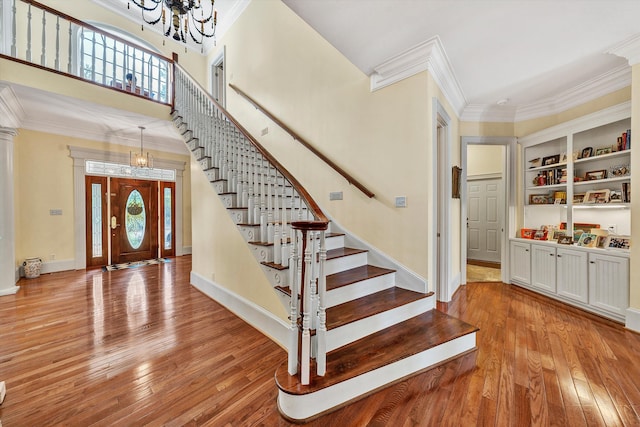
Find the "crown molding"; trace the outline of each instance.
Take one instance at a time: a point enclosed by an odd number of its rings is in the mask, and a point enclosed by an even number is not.
[[[560,113],[631,85],[631,67],[624,65],[599,75],[595,78],[582,83],[561,93],[554,97],[545,99],[535,103],[510,108],[489,104],[471,104],[465,107],[461,117],[461,121],[506,122],[519,122]]]
[[[640,34],[635,34],[637,35],[632,36],[618,44],[613,47],[605,52],[607,53],[622,57],[628,60],[630,66],[640,63]]]
[[[8,85],[0,84],[0,127],[11,128],[17,129],[21,127],[25,114],[24,110],[12,88]]]
[[[375,67],[370,77],[370,91],[375,91],[427,70],[432,76],[444,94],[446,98],[459,115],[467,103],[466,99],[453,71],[452,67],[439,38],[436,36],[409,49],[387,60]]]

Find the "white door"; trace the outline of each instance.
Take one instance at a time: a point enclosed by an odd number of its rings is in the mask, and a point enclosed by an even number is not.
[[[467,212],[468,216],[467,227],[467,259],[500,263],[501,259],[501,235],[502,225],[500,183],[501,179],[483,179],[479,180],[467,180]]]

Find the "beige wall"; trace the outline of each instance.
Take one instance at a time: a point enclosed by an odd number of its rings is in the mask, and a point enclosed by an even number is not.
[[[281,2],[269,0],[251,2],[234,26],[218,44],[220,49],[226,47],[226,79],[245,91],[377,194],[373,200],[367,197],[284,133],[231,90],[227,89],[227,106],[234,116],[255,136],[261,135],[261,129],[268,128],[270,133],[259,139],[308,190],[324,210],[343,226],[423,276],[427,276],[427,202],[430,173],[430,145],[428,75],[423,73],[373,93],[369,90],[369,79]],[[249,261],[241,255],[228,251],[223,254],[227,262],[240,268]],[[208,261],[194,256],[194,270],[206,277],[210,276]],[[408,208],[400,209],[393,207],[395,196],[407,196]],[[209,240],[217,235],[212,231],[211,236],[199,232],[194,238],[194,249],[200,246],[199,239]],[[330,202],[327,197],[331,191],[343,191],[344,200]],[[234,285],[215,280],[224,286]]]
[[[467,146],[467,176],[491,174],[503,174],[503,162],[498,160],[504,158],[504,147],[499,145],[477,145],[473,144]]]
[[[20,129],[14,140],[15,221],[16,261],[18,266],[26,257],[39,257],[49,262],[53,253],[57,261],[71,260],[75,257],[74,234],[74,189],[73,160],[70,156],[69,146],[76,146],[107,151],[129,153],[129,147]],[[188,157],[175,154],[155,152],[151,151],[155,158],[183,161],[187,163],[183,183],[183,242],[184,246],[191,246],[190,175]],[[62,209],[62,216],[52,216],[48,213],[50,209]]]
[[[630,272],[630,307],[640,310],[640,263],[632,261],[640,259],[640,197],[636,196],[631,199],[631,228],[632,238]],[[640,188],[640,166],[640,153],[638,150],[638,132],[640,132],[640,64],[637,64],[632,67],[632,112],[631,118],[632,138],[632,145],[631,160],[632,170],[636,170],[631,179],[632,188],[636,189]]]

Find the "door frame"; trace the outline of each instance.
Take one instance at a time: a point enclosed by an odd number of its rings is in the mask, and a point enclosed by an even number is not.
[[[74,243],[75,247],[74,256],[74,270],[86,269],[86,211],[85,190],[86,160],[92,160],[124,164],[129,164],[130,158],[129,154],[112,152],[69,145],[70,155],[73,159],[74,211]],[[191,253],[191,247],[183,247],[183,176],[187,165],[186,161],[171,160],[154,157],[154,166],[158,168],[173,169],[177,172],[175,181],[176,187],[175,197],[176,209],[175,243],[176,247],[176,257]]]
[[[503,222],[505,229],[501,236],[501,281],[509,284],[510,272],[509,235],[516,227],[516,194],[518,182],[516,173],[517,137],[495,137],[473,136],[461,136],[461,165],[462,169],[461,180],[461,231],[460,235],[461,261],[461,284],[467,284],[466,270],[467,258],[466,248],[467,244],[466,226],[467,210],[467,145],[500,145],[505,147],[505,152],[503,169],[504,195],[503,202],[504,206],[503,217]]]

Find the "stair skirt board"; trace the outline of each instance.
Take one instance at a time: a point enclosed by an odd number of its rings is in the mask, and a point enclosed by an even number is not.
[[[373,316],[367,317],[327,331],[326,333],[327,353],[355,341],[421,314],[434,308],[435,296],[429,296],[377,314]]]
[[[433,368],[454,358],[460,357],[469,352],[476,350],[476,333],[473,332],[393,363],[312,393],[297,395],[288,394],[279,389],[278,394],[278,407],[282,415],[290,421],[299,422],[304,422],[353,402],[366,396],[377,390],[388,386],[405,378]]]

